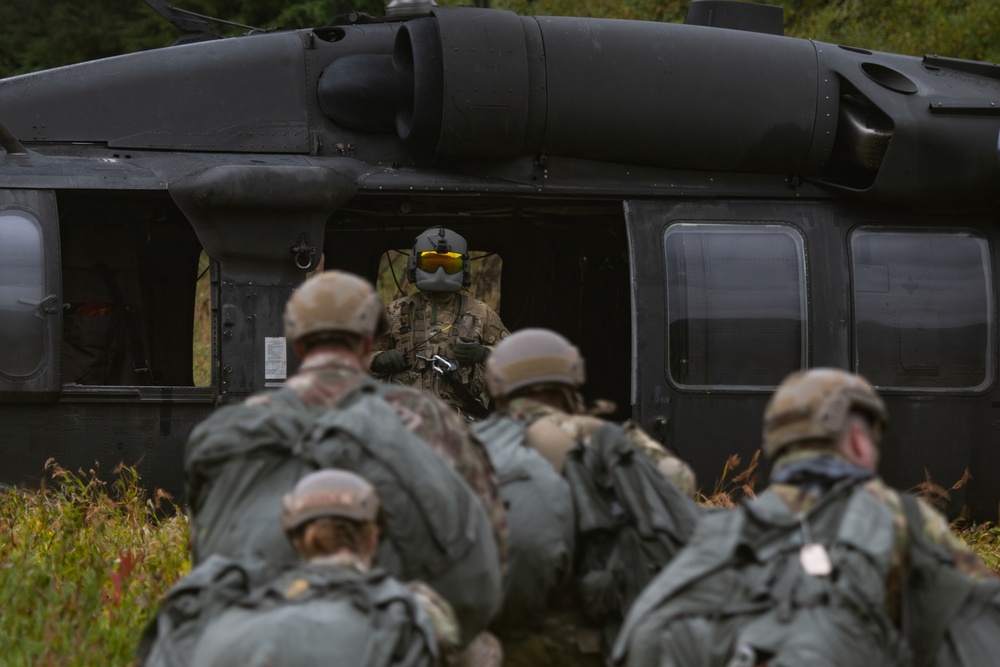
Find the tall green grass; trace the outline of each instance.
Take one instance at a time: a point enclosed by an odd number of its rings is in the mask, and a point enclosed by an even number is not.
[[[94,472],[73,474],[49,463],[58,485],[36,492],[0,491],[0,663],[8,667],[126,666],[133,658],[139,635],[156,610],[163,592],[188,569],[187,527],[183,512],[162,513],[153,500],[146,500],[134,469],[121,468],[113,485],[100,481]]]

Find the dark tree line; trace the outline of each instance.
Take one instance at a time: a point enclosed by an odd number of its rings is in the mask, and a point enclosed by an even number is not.
[[[786,34],[848,45],[919,55],[926,53],[1000,62],[1000,2],[993,0],[758,0],[785,7]],[[0,77],[109,56],[170,45],[182,34],[142,0],[1,0],[0,5]],[[335,17],[356,10],[375,15],[384,14],[384,0],[171,0],[171,4],[196,13],[219,18],[245,27],[209,22],[220,36],[236,36],[252,29],[299,28],[323,25]],[[682,22],[689,0],[488,0],[489,6],[528,15],[571,15]],[[438,0],[438,5],[479,4],[468,0]]]

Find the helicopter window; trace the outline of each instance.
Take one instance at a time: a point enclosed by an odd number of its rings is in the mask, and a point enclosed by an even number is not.
[[[192,228],[168,200],[146,197],[105,198],[66,193],[60,198],[60,231],[62,254],[63,302],[62,379],[64,392],[83,385],[108,387],[155,386],[183,387],[206,386],[211,378],[210,344],[208,340],[207,260]]]
[[[684,223],[668,227],[665,238],[667,270],[668,370],[675,383],[688,386],[769,387],[777,385],[788,373],[805,365],[806,307],[804,245],[800,233],[785,225],[692,224]]]
[[[42,232],[39,221],[31,214],[23,210],[7,209],[0,211],[0,342],[0,374],[14,378],[22,378],[33,374],[44,361],[44,320],[37,314],[45,296]]]
[[[986,388],[992,381],[992,314],[989,250],[986,239],[973,233],[946,231],[904,231],[868,228],[855,231],[851,238],[854,291],[856,369],[878,387],[935,390],[951,389],[977,390]]]

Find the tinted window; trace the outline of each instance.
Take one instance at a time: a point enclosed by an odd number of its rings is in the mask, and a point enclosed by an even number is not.
[[[992,311],[988,244],[985,239],[970,233],[934,231],[900,231],[861,229],[852,235],[856,340],[855,345],[857,370],[877,386],[891,388],[974,389],[987,387],[991,380],[991,345]]]
[[[700,386],[775,386],[790,372],[805,366],[806,297],[803,241],[799,233],[790,227],[779,225],[677,224],[667,230],[665,241],[668,282],[668,362],[670,375],[677,384]]]
[[[37,315],[39,303],[44,299],[43,247],[41,229],[37,220],[25,211],[9,209],[0,211],[0,373],[12,377],[23,377],[31,374],[42,364],[44,352],[44,320]]]

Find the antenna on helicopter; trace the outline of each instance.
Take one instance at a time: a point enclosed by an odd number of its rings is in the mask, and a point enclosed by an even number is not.
[[[9,156],[25,156],[28,154],[27,150],[23,145],[9,130],[1,121],[0,123],[0,145],[6,152]]]
[[[165,0],[144,0],[146,4],[163,17],[183,34],[173,44],[180,44],[218,39],[221,37],[199,16],[185,10],[180,9],[170,4]]]
[[[245,29],[250,33],[261,32],[267,32],[266,30],[226,20],[208,16],[173,6],[165,0],[144,0],[148,5],[184,34],[174,43],[179,44],[219,39],[220,37],[206,21],[209,21]]]

